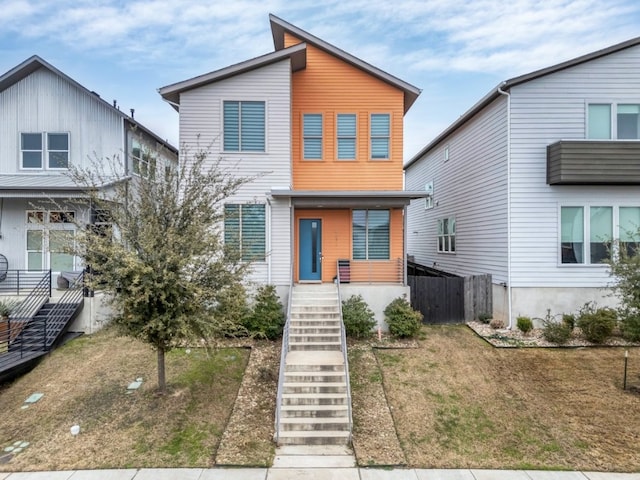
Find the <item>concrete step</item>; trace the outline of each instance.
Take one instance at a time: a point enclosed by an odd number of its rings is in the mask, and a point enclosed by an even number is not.
[[[348,400],[346,394],[342,393],[288,393],[282,395],[282,404],[287,406],[300,405],[347,405]]]
[[[324,325],[316,326],[291,326],[290,324],[289,331],[290,335],[309,334],[331,334],[340,335],[341,331],[339,326],[328,326]]]
[[[289,333],[289,342],[292,343],[315,342],[315,343],[322,342],[328,342],[332,343],[336,342],[340,342],[341,337],[340,334],[311,333],[304,333],[300,334],[296,333]]]
[[[348,445],[350,438],[350,432],[344,431],[290,431],[286,432],[281,432],[278,441],[278,445]]]
[[[290,327],[327,327],[340,328],[341,324],[339,315],[335,314],[336,315],[311,315],[303,317],[292,316],[290,320]]]
[[[285,418],[281,418],[280,425],[280,432],[303,431],[307,432],[328,431],[344,431],[349,429],[349,423],[348,418],[324,417],[289,417]]]
[[[286,381],[283,385],[283,393],[293,394],[336,393],[347,393],[346,382],[302,382],[290,383]]]
[[[294,417],[310,417],[314,418],[335,417],[348,417],[348,405],[289,405],[281,407],[281,418]]]
[[[328,468],[332,469],[347,468],[352,468],[356,466],[356,461],[353,454],[345,454],[331,455],[323,453],[321,454],[296,454],[292,455],[284,454],[280,454],[277,451],[272,466],[273,469],[283,468],[281,469],[319,469]],[[330,447],[335,447],[335,445],[328,445],[319,447],[314,445],[314,448],[321,448],[324,450]],[[280,449],[291,448],[298,448],[301,446],[287,446]]]
[[[303,305],[291,304],[291,313],[311,313],[334,314],[339,314],[339,310],[336,304],[328,305],[318,305],[314,303],[313,305]]]
[[[304,342],[302,343],[290,342],[289,347],[291,351],[341,351],[341,342]]]
[[[293,372],[284,370],[284,379],[285,383],[306,382],[346,382],[346,375],[344,370],[338,371],[314,372]]]
[[[338,297],[337,294],[325,295],[297,294],[294,292],[292,299],[292,305],[301,305],[299,304],[308,305],[312,305],[316,303],[323,305],[328,304],[337,305],[338,301]]]

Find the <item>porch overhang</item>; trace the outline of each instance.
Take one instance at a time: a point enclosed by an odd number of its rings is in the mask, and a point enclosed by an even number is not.
[[[303,208],[403,208],[413,200],[427,197],[428,193],[424,191],[321,191],[278,189],[273,188],[268,194],[275,199],[290,199],[292,206]]]

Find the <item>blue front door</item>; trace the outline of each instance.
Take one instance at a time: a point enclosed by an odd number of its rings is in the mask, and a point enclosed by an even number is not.
[[[299,226],[299,279],[302,281],[321,281],[321,276],[321,219],[301,219]]]

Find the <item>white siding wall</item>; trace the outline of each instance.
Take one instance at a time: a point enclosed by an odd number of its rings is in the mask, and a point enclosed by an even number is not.
[[[408,254],[414,256],[417,263],[460,275],[492,273],[494,283],[505,282],[507,273],[507,106],[506,97],[500,97],[464,126],[446,139],[406,171],[406,190],[423,190],[427,182],[434,181],[434,208],[425,210],[425,200],[413,201],[408,208],[407,230]],[[456,253],[437,253],[437,219],[456,216]],[[444,147],[449,145],[449,160],[444,162]]]
[[[579,206],[584,205],[602,206],[629,205],[640,206],[640,188],[624,186],[550,186],[546,184],[546,146],[559,140],[584,139],[586,130],[586,104],[591,101],[621,101],[640,104],[640,47],[635,47],[525,83],[512,89],[512,174],[511,183],[512,205],[512,285],[516,287],[604,287],[611,281],[605,266],[561,265],[559,259],[559,205]]]
[[[0,173],[20,173],[20,140],[20,132],[68,132],[70,141],[70,162],[79,165],[88,165],[89,157],[94,158],[94,154],[99,158],[122,156],[123,150],[123,124],[122,117],[99,100],[46,69],[42,68],[0,93]]]
[[[183,93],[180,98],[180,138],[182,161],[186,160],[188,154],[201,149],[208,150],[211,163],[222,157],[222,165],[237,175],[245,177],[258,177],[244,186],[228,202],[267,202],[267,193],[273,187],[289,188],[291,183],[290,141],[291,137],[290,118],[291,69],[289,59]],[[266,153],[222,153],[222,108],[224,100],[249,100],[266,101]],[[252,279],[257,282],[270,282],[277,285],[288,285],[291,259],[290,240],[290,215],[288,203],[272,201],[267,243],[267,262],[255,262]]]

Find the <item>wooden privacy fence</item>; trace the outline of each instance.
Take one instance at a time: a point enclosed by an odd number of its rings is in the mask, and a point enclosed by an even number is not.
[[[413,308],[420,311],[424,315],[423,323],[431,324],[452,323],[462,323],[476,319],[480,315],[492,312],[492,278],[489,274],[464,277],[442,277],[420,276],[408,276],[408,282],[411,292],[411,302]]]

